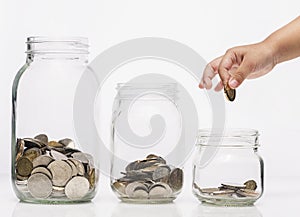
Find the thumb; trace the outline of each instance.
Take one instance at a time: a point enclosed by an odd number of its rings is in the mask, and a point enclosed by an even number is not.
[[[242,62],[240,66],[232,73],[231,77],[228,82],[229,86],[233,89],[235,89],[241,85],[242,83],[248,76],[251,72],[253,68],[251,64],[248,64],[244,62]]]

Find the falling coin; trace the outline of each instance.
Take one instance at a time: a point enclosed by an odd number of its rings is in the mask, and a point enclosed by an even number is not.
[[[65,193],[68,198],[72,200],[81,199],[88,193],[89,189],[89,182],[85,177],[77,176],[75,177],[73,177],[67,184],[65,188]]]
[[[234,100],[236,96],[236,90],[234,89],[232,89],[228,86],[230,85],[225,85],[224,90],[224,92],[226,96],[229,101],[234,101]]]
[[[28,180],[28,190],[33,197],[36,198],[46,198],[50,196],[52,192],[52,183],[48,176],[44,174],[40,173],[36,173],[36,174],[31,175]]]

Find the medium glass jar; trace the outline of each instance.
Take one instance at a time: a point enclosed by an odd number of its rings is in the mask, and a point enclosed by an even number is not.
[[[263,160],[258,153],[259,144],[258,139],[259,135],[258,131],[249,129],[231,129],[223,131],[211,130],[200,130],[196,150],[193,169],[193,193],[200,201],[217,205],[236,206],[251,205],[262,196],[264,188],[264,167]]]
[[[115,105],[113,110],[112,127],[112,152],[113,154],[111,164],[111,187],[121,201],[137,203],[164,203],[173,201],[180,192],[183,184],[183,172],[182,168],[179,164],[178,160],[182,154],[176,147],[177,141],[181,131],[181,117],[176,104],[177,91],[177,87],[175,83],[160,84],[154,83],[130,83],[126,84],[119,84],[117,88],[118,93],[115,99]]]
[[[92,148],[93,144],[80,144],[76,137],[73,122],[73,104],[77,85],[83,73],[87,68],[88,42],[86,38],[63,38],[29,37],[27,41],[27,57],[25,65],[20,69],[15,78],[12,91],[12,168],[11,173],[14,191],[21,201],[36,203],[69,203],[89,201],[95,196],[98,180],[98,161],[93,156]]]

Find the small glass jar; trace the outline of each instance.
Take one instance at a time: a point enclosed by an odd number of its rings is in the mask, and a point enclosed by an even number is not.
[[[176,147],[177,141],[181,131],[181,117],[176,104],[177,92],[177,85],[173,83],[160,84],[154,83],[130,83],[126,84],[119,84],[117,88],[118,93],[115,99],[115,105],[113,110],[112,127],[112,152],[113,154],[111,164],[111,187],[121,201],[136,203],[165,203],[173,201],[180,192],[183,184],[183,172],[182,168],[179,164],[178,160],[182,154]]]
[[[18,198],[22,201],[37,203],[72,203],[89,201],[95,196],[98,182],[98,162],[92,154],[93,144],[80,144],[76,137],[73,120],[74,98],[76,94],[77,85],[82,75],[87,70],[88,42],[86,38],[63,38],[29,37],[27,41],[27,57],[25,65],[20,69],[15,78],[12,91],[12,167],[11,174],[14,190]]]
[[[258,139],[259,135],[258,131],[249,129],[231,129],[223,131],[211,130],[200,130],[196,149],[196,153],[193,166],[193,193],[200,201],[217,205],[234,206],[238,206],[251,205],[262,196],[264,188],[264,167],[263,160],[258,153],[259,144]]]

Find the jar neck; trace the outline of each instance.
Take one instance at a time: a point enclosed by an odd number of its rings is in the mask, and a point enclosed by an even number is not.
[[[87,63],[88,53],[88,42],[87,38],[74,37],[62,38],[40,37],[29,37],[26,42],[27,46],[27,52],[26,50],[27,58],[27,62],[31,62],[34,60],[67,60],[78,61],[83,63]]]
[[[163,100],[167,100],[175,102],[177,99],[177,94],[178,92],[176,83],[119,83],[116,89],[117,89],[118,92],[117,97],[119,100],[132,100],[138,98],[142,99],[143,100],[153,100],[151,101],[159,100],[159,101]]]
[[[199,131],[198,140],[197,144],[204,147],[214,146],[228,148],[244,148],[257,149],[259,146],[259,134],[257,130],[247,129],[231,129],[227,130],[205,129],[206,130],[201,130]]]

